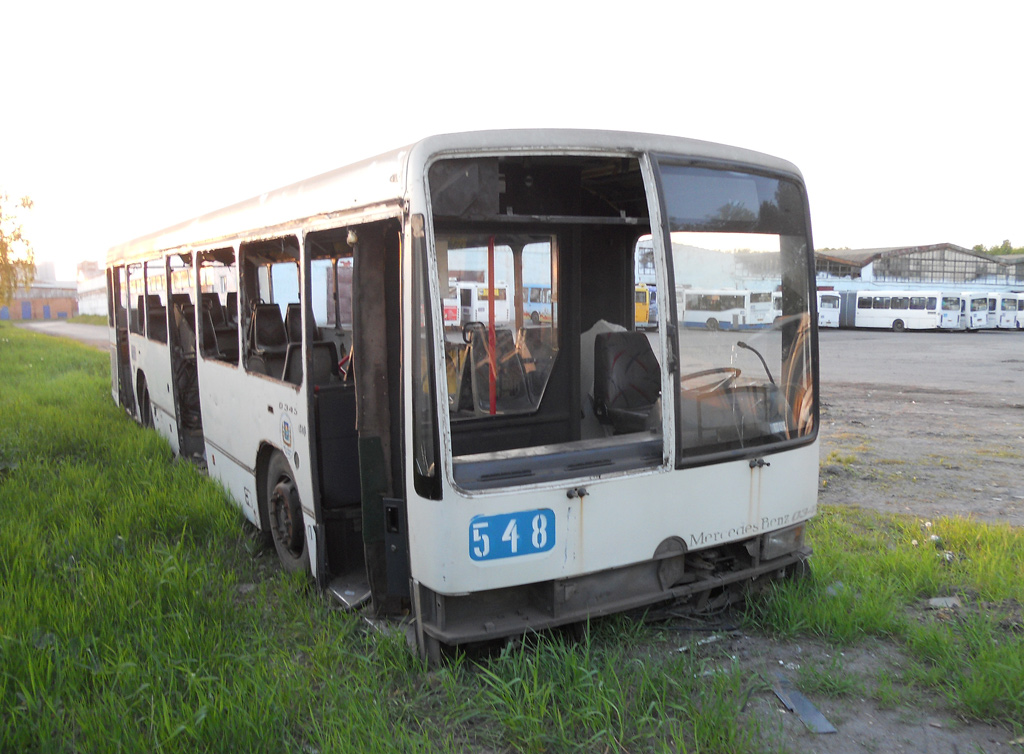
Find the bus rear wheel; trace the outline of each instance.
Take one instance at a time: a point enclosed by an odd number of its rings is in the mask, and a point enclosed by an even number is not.
[[[905,324],[902,320],[898,319],[893,322],[892,328],[894,332],[900,333],[905,331]]]
[[[716,318],[712,317],[706,321],[706,328],[712,331],[716,331],[720,329],[719,321]]]
[[[269,460],[266,481],[267,516],[272,540],[284,569],[289,572],[309,571],[309,556],[304,531],[304,522],[300,498],[294,476],[286,459],[280,452],[275,452]]]

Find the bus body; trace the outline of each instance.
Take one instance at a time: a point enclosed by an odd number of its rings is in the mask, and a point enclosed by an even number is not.
[[[890,329],[898,333],[908,330],[956,329],[959,316],[959,304],[954,300],[955,294],[945,294],[939,291],[899,290],[862,290],[854,292],[844,292],[840,294],[841,304],[839,323],[840,327],[849,327],[879,329]]]
[[[461,327],[462,323],[458,283],[456,279],[449,279],[447,286],[447,290],[443,295],[442,308],[443,306],[443,323],[446,328],[456,328]]]
[[[758,326],[764,326],[772,324],[777,316],[775,304],[775,294],[771,291],[752,291],[747,292],[747,301],[746,320],[749,325]]]
[[[535,325],[552,322],[552,290],[550,285],[524,284],[522,299],[524,317],[529,319]]]
[[[653,284],[646,284],[641,282],[636,284],[634,302],[634,321],[637,327],[657,327],[659,314],[657,294],[657,286]]]
[[[749,321],[750,313],[750,291],[741,289],[694,289],[676,290],[677,303],[682,312],[682,322],[685,327],[696,327],[711,330],[736,330],[743,329],[754,324]]]
[[[810,553],[803,526],[815,512],[818,474],[818,380],[813,253],[804,183],[797,168],[785,161],[740,149],[680,138],[611,132],[539,130],[444,134],[114,247],[107,258],[112,395],[136,420],[154,427],[184,456],[203,459],[252,524],[268,535],[287,570],[306,571],[334,600],[384,616],[411,615],[421,653],[436,660],[443,645],[492,640],[670,600],[686,603],[713,589],[737,595],[754,579],[781,576],[800,568]],[[782,297],[777,321],[750,334],[684,329],[675,291],[767,275]],[[513,269],[506,312],[451,325],[451,284],[457,270],[504,270]],[[655,329],[635,329],[635,249],[646,238],[659,290],[669,291]],[[546,266],[553,289],[551,321],[534,324],[523,303],[524,270]]]
[[[1017,313],[1015,319],[1015,325],[1016,329],[1024,329],[1024,293],[1016,293],[1015,295],[1017,299]]]
[[[651,296],[648,286],[642,282],[635,285],[634,306],[634,322],[639,327],[646,327],[650,322]]]
[[[839,328],[840,301],[840,294],[830,291],[819,291],[817,294],[818,316],[818,328]]]
[[[962,317],[961,313],[962,303],[960,293],[944,292],[940,292],[940,314],[938,328],[942,329],[957,330],[962,329]]]
[[[990,310],[994,311],[995,315],[994,320],[994,326],[1001,329],[1015,329],[1017,325],[1018,303],[1019,299],[1017,293],[998,293],[990,295]]]
[[[989,313],[990,305],[988,293],[966,292],[961,294],[961,328],[970,331],[993,328],[994,320],[990,321]]]
[[[472,322],[487,322],[491,319],[489,298],[492,288],[485,283],[467,282],[459,282],[456,286],[459,301],[461,321],[462,325]],[[509,286],[501,282],[497,282],[493,287],[494,294],[494,322],[508,324],[510,320],[510,302],[511,298]]]

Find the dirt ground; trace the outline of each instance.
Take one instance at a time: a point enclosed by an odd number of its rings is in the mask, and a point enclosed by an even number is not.
[[[965,333],[908,333],[825,331],[820,336],[822,400],[821,431],[822,487],[818,502],[829,504],[854,504],[890,512],[900,512],[922,517],[959,516],[1024,525],[1024,474],[1020,473],[1024,450],[1024,333],[1005,331]]]
[[[931,519],[944,516],[967,516],[984,521],[1024,525],[1024,332],[910,333],[825,331],[820,334],[822,402],[820,504],[851,505]],[[1024,752],[1024,741],[1014,742],[1020,732],[966,720],[935,697],[885,710],[869,696],[807,697],[838,731],[831,734],[812,734],[795,714],[786,710],[773,693],[761,692],[751,697],[748,707],[763,720],[773,721],[786,751],[831,754],[874,752],[953,753]],[[839,651],[815,640],[784,643],[726,632],[711,646],[722,660],[735,658],[771,681],[777,671],[794,680],[801,665],[825,670],[838,661],[853,681],[870,687],[883,669],[898,677],[902,656],[897,646],[873,639]]]

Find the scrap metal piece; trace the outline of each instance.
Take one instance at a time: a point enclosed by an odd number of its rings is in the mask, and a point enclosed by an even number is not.
[[[775,673],[776,680],[773,686],[773,691],[787,709],[796,713],[809,730],[815,733],[822,734],[834,733],[838,731],[807,698],[795,688],[789,680],[780,673]]]

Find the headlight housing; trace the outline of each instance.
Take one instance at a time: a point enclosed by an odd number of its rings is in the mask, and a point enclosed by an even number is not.
[[[761,561],[770,561],[794,551],[802,546],[804,541],[805,521],[798,524],[763,535],[761,549]]]

